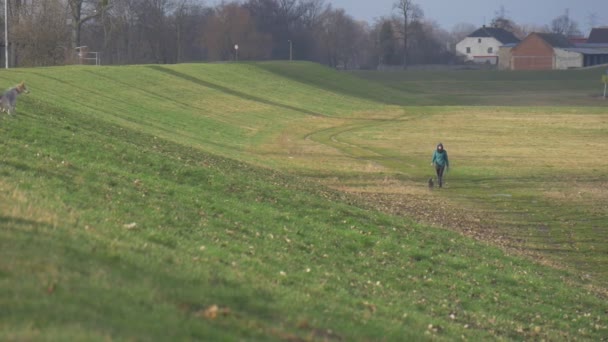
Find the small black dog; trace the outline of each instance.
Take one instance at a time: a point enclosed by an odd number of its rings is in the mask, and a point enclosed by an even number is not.
[[[433,178],[431,177],[430,179],[429,177],[428,184],[429,189],[433,189],[434,185]]]

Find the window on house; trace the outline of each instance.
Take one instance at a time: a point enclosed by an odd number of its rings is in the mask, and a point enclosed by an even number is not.
[[[487,50],[487,52],[491,54],[492,52],[493,54],[493,47],[489,47]]]
[[[469,47],[466,48],[466,53],[469,54],[471,53],[471,48]]]
[[[482,40],[480,37],[478,40],[478,43],[481,43],[482,41]]]

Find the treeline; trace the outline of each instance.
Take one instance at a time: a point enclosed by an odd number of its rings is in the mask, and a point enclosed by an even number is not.
[[[410,64],[449,62],[453,57],[448,46],[454,38],[431,21],[425,20],[421,13],[408,22],[406,31],[400,16],[381,18],[372,24],[356,20],[341,9],[334,8],[323,0],[253,0],[225,2],[212,6],[198,0],[9,0],[9,39],[10,63],[14,66],[43,66],[79,63],[76,48],[86,46],[87,51],[98,52],[103,64],[176,63],[194,61],[211,61],[292,59],[313,61],[339,68],[375,68],[381,65],[399,65],[404,61],[403,34],[407,31],[408,59]]]
[[[395,0],[393,8],[387,8],[387,16],[370,23],[355,20],[342,9],[334,8],[323,0],[253,0],[227,1],[211,6],[201,0],[7,0],[9,11],[9,61],[12,66],[43,66],[81,63],[79,51],[95,52],[103,64],[175,63],[197,61],[259,60],[293,59],[314,61],[338,68],[372,68],[421,64],[443,64],[459,61],[453,51],[454,45],[478,27],[470,24],[457,24],[450,33],[444,30],[433,21],[425,18],[422,9],[412,0]],[[506,11],[502,5],[492,22],[493,26],[506,28],[522,38],[530,31],[548,30],[572,35],[579,33],[577,24],[570,19],[567,12],[552,22],[552,29],[517,25],[505,15]]]

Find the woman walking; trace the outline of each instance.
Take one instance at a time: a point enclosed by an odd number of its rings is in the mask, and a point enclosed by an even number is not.
[[[438,184],[439,188],[442,188],[443,182],[443,174],[446,168],[449,169],[449,161],[447,152],[444,148],[442,143],[439,143],[436,148],[434,152],[432,160],[432,164],[435,168],[437,176]]]

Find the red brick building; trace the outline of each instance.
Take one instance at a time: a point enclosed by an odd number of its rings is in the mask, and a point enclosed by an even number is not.
[[[503,47],[505,53],[510,53],[509,63],[502,69],[521,70],[561,70],[599,65],[604,64],[608,64],[608,43],[574,43],[563,35],[551,33],[532,33],[520,43],[508,51]],[[595,35],[591,37],[590,41],[603,41],[604,34],[608,34],[608,30],[595,30]]]
[[[528,36],[520,43],[511,50],[511,68],[514,70],[551,70],[557,68],[557,57],[555,49],[572,47],[572,45],[565,36],[557,34],[541,33],[533,33]]]
[[[586,43],[593,44],[608,44],[608,27],[602,27],[600,28],[593,28],[588,39]]]

